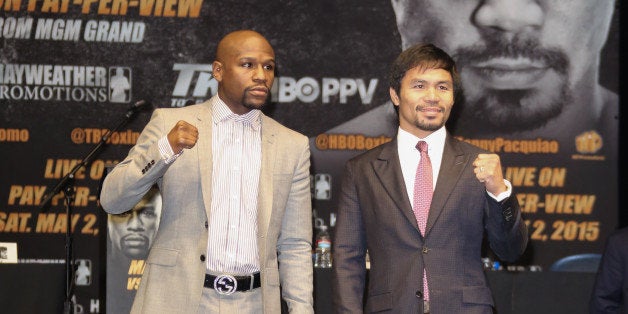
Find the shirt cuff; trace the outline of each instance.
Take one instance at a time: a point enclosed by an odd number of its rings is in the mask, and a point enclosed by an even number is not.
[[[183,152],[183,149],[180,153],[175,154],[170,145],[168,141],[167,136],[163,136],[158,142],[158,145],[162,160],[164,160],[165,164],[169,164],[175,161]]]
[[[490,192],[488,190],[487,192],[490,196],[498,202],[500,202],[506,199],[511,196],[512,190],[512,186],[510,182],[508,180],[504,179],[504,183],[506,184],[507,188],[507,190],[503,192],[496,196]]]

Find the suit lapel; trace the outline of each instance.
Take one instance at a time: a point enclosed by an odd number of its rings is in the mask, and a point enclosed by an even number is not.
[[[203,198],[207,217],[211,217],[212,182],[213,157],[212,152],[212,111],[211,106],[212,102],[211,100],[201,107],[197,116],[197,127],[200,135],[197,143],[198,161],[200,173]]]
[[[275,143],[275,130],[273,124],[269,123],[268,119],[265,115],[261,115],[262,119],[261,132],[261,151],[262,160],[260,174],[258,197],[258,208],[257,212],[258,222],[258,233],[266,239],[273,207],[273,184],[274,162],[276,154]],[[264,256],[262,254],[263,245],[259,245],[260,252],[260,256]],[[262,262],[264,259],[260,259]]]
[[[441,213],[447,200],[454,189],[469,161],[469,156],[464,154],[463,150],[460,150],[457,144],[449,134],[447,134],[438,178],[429,212],[426,228],[426,235],[430,231]]]
[[[398,154],[396,137],[394,140],[389,143],[384,145],[377,159],[372,161],[372,166],[384,189],[395,203],[397,207],[401,210],[403,214],[414,227],[419,230],[417,222],[406,190]]]

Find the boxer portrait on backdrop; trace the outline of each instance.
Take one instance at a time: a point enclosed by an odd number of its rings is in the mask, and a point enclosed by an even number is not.
[[[119,214],[109,214],[107,224],[107,238],[106,297],[106,307],[108,313],[129,313],[138,285],[141,280],[141,272],[158,228],[161,214],[162,200],[158,188],[155,186],[149,190],[138,204],[129,211]]]
[[[596,128],[617,132],[618,95],[600,84],[600,55],[608,36],[615,5],[613,0],[596,1],[580,0],[568,2],[552,0],[534,1],[521,0],[513,1],[391,0],[403,50],[417,43],[431,42],[450,54],[457,64],[462,81],[463,99],[457,100],[462,108],[456,108],[456,131],[463,132],[465,136],[492,136],[506,134],[521,138],[549,137],[559,139],[561,143],[570,142],[580,132]],[[375,120],[368,124],[374,134],[394,134],[394,118]],[[337,127],[344,130],[364,127],[364,120],[370,116],[366,114]],[[381,116],[395,115],[389,105],[377,107],[371,115]],[[477,121],[483,121],[483,127],[476,127]]]

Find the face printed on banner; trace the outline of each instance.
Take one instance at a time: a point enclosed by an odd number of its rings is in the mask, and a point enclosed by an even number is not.
[[[399,122],[402,129],[420,138],[424,138],[428,135],[444,126],[450,114],[454,101],[454,93],[453,80],[451,74],[447,71],[443,69],[426,69],[420,65],[407,71],[401,81],[399,94],[392,88],[390,88],[390,93],[393,104],[399,108]]]
[[[559,115],[576,98],[574,94],[583,92],[592,93],[591,89],[597,85],[597,70],[600,52],[606,40],[615,2],[610,0],[591,1],[587,0],[566,1],[562,0],[488,0],[484,1],[434,0],[391,0],[404,49],[415,43],[430,42],[450,53],[456,61],[462,79],[465,98],[466,113],[504,131],[517,131],[537,128]]]
[[[109,235],[113,245],[127,257],[131,259],[145,259],[147,255],[159,225],[162,203],[161,196],[158,191],[152,191],[136,205],[134,209],[125,213],[116,215],[109,215]]]
[[[266,39],[256,32],[248,31],[241,31],[228,34],[218,45],[216,60],[213,64],[213,75],[219,83],[219,96],[230,108],[235,114],[243,114],[253,109],[259,109],[271,100],[270,90],[273,83],[275,71],[275,56],[272,48]]]

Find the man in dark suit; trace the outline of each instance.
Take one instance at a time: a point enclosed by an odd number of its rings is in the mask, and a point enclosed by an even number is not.
[[[628,313],[628,227],[619,230],[614,233],[608,238],[606,246],[597,275],[590,304],[590,313]]]
[[[453,59],[440,49],[430,44],[413,46],[402,52],[393,65],[390,74],[390,95],[399,117],[399,130],[396,138],[348,161],[339,202],[334,244],[334,307],[339,312],[355,313],[387,311],[397,313],[492,313],[493,300],[484,275],[481,259],[481,248],[485,233],[494,254],[506,261],[515,261],[527,246],[527,228],[520,215],[520,209],[509,182],[504,180],[499,156],[452,138],[444,127],[454,103],[454,92],[459,91],[459,78]],[[365,304],[363,300],[366,277],[365,256],[368,251],[370,258],[369,284]]]

